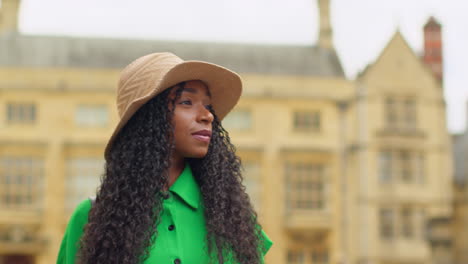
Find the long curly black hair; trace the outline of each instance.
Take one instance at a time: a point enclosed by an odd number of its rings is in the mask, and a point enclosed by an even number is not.
[[[129,264],[141,263],[149,257],[149,250],[157,234],[157,227],[162,209],[162,190],[168,179],[172,142],[173,129],[171,122],[176,100],[180,97],[184,82],[162,92],[140,108],[122,129],[116,138],[108,155],[101,185],[97,193],[95,202],[89,214],[89,221],[81,238],[78,256],[79,263],[86,264],[100,263]],[[241,163],[235,152],[235,148],[230,142],[229,134],[223,129],[213,110],[214,119],[212,126],[212,136],[207,155],[200,159],[187,159],[201,190],[204,206],[207,232],[206,243],[213,262],[224,263],[226,259],[226,252],[231,252],[238,263],[260,263],[262,246],[260,239],[261,228],[257,221],[257,215],[252,206],[242,184]],[[171,100],[169,95],[171,89],[176,89],[176,97]]]

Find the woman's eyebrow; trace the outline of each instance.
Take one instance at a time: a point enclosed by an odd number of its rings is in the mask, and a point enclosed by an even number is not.
[[[198,92],[197,90],[192,88],[186,87],[185,86],[182,90],[182,92],[187,92],[195,94],[199,93]],[[206,95],[210,97],[211,97],[211,93],[210,95],[209,91],[207,91]]]
[[[197,92],[198,91],[192,88],[188,88],[184,87],[182,90],[182,92],[187,92],[196,94]]]

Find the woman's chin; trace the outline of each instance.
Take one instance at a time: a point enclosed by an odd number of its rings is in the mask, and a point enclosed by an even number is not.
[[[206,150],[200,150],[200,151],[190,153],[188,156],[187,154],[187,158],[204,158],[207,154],[208,151]]]

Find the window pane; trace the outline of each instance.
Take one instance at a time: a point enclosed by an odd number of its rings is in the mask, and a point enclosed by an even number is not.
[[[0,207],[13,208],[40,209],[42,205],[43,191],[43,184],[44,180],[43,173],[43,161],[39,159],[31,157],[0,157]]]
[[[392,153],[389,151],[381,151],[379,155],[379,179],[381,183],[388,183],[392,181]]]
[[[287,258],[287,263],[290,264],[301,264],[305,263],[305,256],[304,252],[292,251],[288,251]]]
[[[108,125],[108,109],[106,105],[79,105],[76,110],[75,117],[75,121],[78,126],[95,126],[100,127]]]
[[[380,183],[387,183],[387,182],[412,184],[417,183],[422,184],[425,180],[425,160],[424,155],[420,150],[404,149],[398,149],[394,148],[381,151],[379,154],[378,174]]]
[[[400,150],[399,153],[399,167],[401,175],[401,178],[403,182],[410,182],[413,180],[412,173],[413,173],[412,168],[412,156],[411,156],[409,151],[405,150]]]
[[[424,154],[422,153],[417,153],[417,155],[415,161],[415,173],[416,181],[421,184],[425,183],[425,161]]]
[[[10,123],[24,123],[26,124],[35,122],[36,118],[36,105],[33,103],[8,103],[7,106],[7,121]]]
[[[223,127],[228,130],[237,130],[239,131],[250,130],[252,126],[252,119],[251,112],[247,110],[235,110],[226,116],[224,120],[222,122]]]
[[[385,102],[385,109],[387,125],[392,126],[394,126],[397,122],[397,112],[395,100],[392,98],[387,98]]]
[[[285,164],[285,169],[286,191],[287,196],[286,203],[288,209],[293,209],[320,210],[326,208],[326,191],[327,186],[325,176],[325,170],[322,164],[296,162]]]
[[[388,208],[382,208],[384,209],[380,209],[379,218],[380,229],[380,233],[381,237],[385,239],[389,239],[393,238],[394,234],[394,221],[393,210]]]
[[[317,111],[299,111],[294,113],[294,129],[299,131],[303,130],[308,131],[316,131],[320,130],[321,122],[320,113]]]
[[[419,226],[418,230],[419,232],[419,238],[422,239],[426,239],[427,233],[427,226],[426,213],[424,208],[421,208],[415,212],[419,213],[418,214],[417,221],[416,221]]]
[[[66,206],[69,211],[72,211],[82,200],[95,195],[100,182],[100,178],[104,171],[104,165],[105,163],[103,159],[91,158],[75,158],[67,161],[67,176],[66,181],[67,195]]]
[[[413,237],[414,230],[413,221],[413,216],[412,212],[410,208],[402,208],[401,211],[401,220],[402,236],[406,238],[410,238]]]
[[[32,104],[28,106],[30,107],[30,108],[29,112],[30,116],[30,121],[35,121],[36,119],[36,106]]]
[[[416,100],[413,98],[401,98],[387,97],[385,100],[385,119],[387,127],[402,129],[412,129],[416,128],[417,124],[417,113]]]
[[[14,116],[13,105],[10,103],[8,103],[7,106],[7,121],[11,122],[14,118],[14,117],[13,114]]]
[[[315,264],[328,264],[328,252],[323,250],[314,250],[312,253],[312,263]]]
[[[405,110],[405,118],[406,126],[409,127],[415,127],[417,121],[416,116],[416,110],[415,101],[412,99],[406,99],[404,104]]]
[[[246,186],[246,190],[250,198],[255,209],[259,211],[261,204],[261,172],[260,165],[255,162],[250,161],[243,164],[244,170],[244,185]]]

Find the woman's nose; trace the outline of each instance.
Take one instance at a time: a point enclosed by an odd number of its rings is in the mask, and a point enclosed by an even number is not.
[[[208,110],[205,106],[201,106],[198,114],[198,118],[200,122],[212,123],[214,119],[214,117],[210,110]]]

